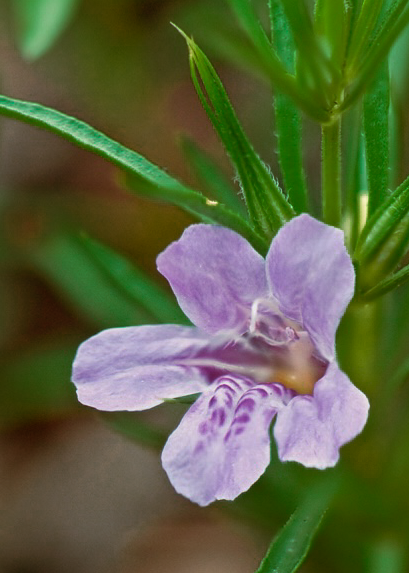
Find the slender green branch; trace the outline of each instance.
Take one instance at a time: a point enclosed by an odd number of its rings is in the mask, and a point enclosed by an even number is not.
[[[341,122],[339,118],[331,124],[322,126],[322,188],[323,218],[326,223],[335,226],[340,226],[341,222]]]

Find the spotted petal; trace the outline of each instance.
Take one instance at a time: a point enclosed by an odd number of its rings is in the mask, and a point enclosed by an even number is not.
[[[341,318],[354,292],[354,271],[352,263],[344,245],[343,233],[338,229],[324,224],[305,214],[284,225],[274,239],[266,259],[268,279],[272,293],[278,301],[283,314],[303,325],[310,335],[316,347],[327,361],[333,359],[335,351],[335,333]]]
[[[180,239],[172,244],[158,256],[157,263],[158,269],[169,281],[182,309],[195,325],[209,333],[216,333],[222,330],[241,330],[249,315],[251,305],[256,298],[266,296],[267,290],[263,259],[245,239],[230,229],[211,225],[197,224],[186,229]]]
[[[106,411],[121,410],[144,410],[160,404],[163,400],[200,392],[210,384],[205,368],[188,365],[188,358],[193,357],[208,347],[208,340],[194,328],[170,325],[130,327],[105,330],[84,342],[79,348],[74,362],[72,379],[76,386],[79,400],[84,404]]]
[[[313,467],[323,469],[334,466],[338,460],[340,447],[351,440],[362,431],[367,419],[369,407],[368,401],[364,394],[355,387],[334,362],[329,367],[324,377],[316,383],[313,396],[298,395],[282,410],[278,414],[274,429],[274,436],[277,443],[279,456],[282,461],[296,461],[307,467]]]
[[[177,429],[171,434],[163,451],[162,462],[172,484],[177,491],[202,506],[206,505],[217,499],[233,499],[250,487],[263,473],[270,461],[270,438],[269,429],[272,419],[278,410],[283,407],[287,391],[278,385],[255,385],[249,380],[237,377],[226,376],[218,379],[211,388],[199,398],[186,414]]]

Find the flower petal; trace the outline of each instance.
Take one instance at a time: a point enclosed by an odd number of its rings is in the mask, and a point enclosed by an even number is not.
[[[270,437],[269,428],[272,420],[278,409],[282,408],[286,391],[283,387],[273,384],[256,386],[249,380],[237,377],[225,376],[218,379],[213,387],[200,397],[185,415],[177,429],[170,435],[162,454],[162,464],[172,484],[177,491],[202,506],[206,505],[218,499],[233,499],[250,487],[263,473],[270,461]]]
[[[263,259],[244,238],[229,229],[212,225],[198,224],[187,228],[180,239],[169,246],[157,258],[158,269],[169,281],[182,309],[196,326],[210,333],[231,329],[240,330],[248,318],[252,302],[257,298],[268,294]]]
[[[209,381],[204,368],[183,364],[183,360],[196,355],[208,347],[208,340],[194,328],[171,325],[156,325],[110,329],[102,332],[84,342],[79,348],[74,362],[72,379],[77,388],[78,399],[84,404],[106,411],[121,410],[144,410],[160,404],[163,400],[200,392],[208,387]]]
[[[271,290],[280,305],[280,310],[288,317],[302,324],[309,333],[316,347],[324,359],[331,360],[335,355],[335,333],[341,318],[354,292],[354,271],[352,263],[344,245],[343,234],[341,230],[324,224],[305,214],[284,225],[274,239],[267,256],[267,274]]]
[[[279,458],[283,461],[296,461],[307,467],[313,467],[323,469],[334,466],[338,460],[340,447],[351,440],[362,431],[368,416],[369,404],[365,395],[353,385],[345,374],[334,363],[329,366],[326,375],[316,383],[313,396],[300,395],[291,400],[287,406],[279,411],[274,429],[274,436],[277,443]]]

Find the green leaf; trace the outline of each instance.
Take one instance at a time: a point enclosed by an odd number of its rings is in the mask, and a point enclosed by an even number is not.
[[[376,76],[364,98],[364,128],[366,148],[367,170],[369,193],[369,215],[373,214],[377,208],[382,204],[386,197],[388,192],[389,174],[389,105],[390,101],[389,90],[389,73],[388,62],[386,59],[379,69]]]
[[[409,176],[384,202],[375,212],[366,224],[359,238],[354,255],[355,259],[362,264],[368,262],[393,234],[399,224],[403,221],[409,210]]]
[[[126,295],[140,307],[144,309],[159,322],[167,323],[190,324],[180,309],[175,299],[150,278],[146,274],[117,253],[95,240],[83,235],[80,239],[85,249],[90,255],[93,261],[120,292]]]
[[[160,451],[165,444],[167,437],[166,433],[145,422],[141,418],[140,413],[130,412],[105,412],[100,414],[103,419],[116,431],[133,441],[146,446]]]
[[[192,79],[199,97],[235,168],[242,188],[251,220],[258,232],[264,236],[270,239],[279,228],[293,217],[295,213],[285,198],[269,170],[257,155],[242,128],[232,107],[223,85],[210,62],[205,55],[194,42],[181,32],[186,39],[189,49]],[[200,74],[200,81],[196,73]]]
[[[248,40],[253,47],[255,54],[253,58],[256,67],[262,70],[276,88],[282,92],[288,95],[295,101],[298,106],[313,118],[319,121],[328,121],[328,112],[317,103],[317,98],[311,97],[310,93],[302,89],[298,86],[294,76],[289,74],[271,44],[255,14],[249,0],[228,0],[237,17],[242,28],[245,32]]]
[[[293,573],[300,567],[307,555],[316,534],[338,486],[338,481],[330,479],[323,484],[310,490],[304,501],[296,510],[282,529],[275,538],[269,548],[265,557],[256,573]]]
[[[78,237],[67,235],[58,235],[49,237],[37,244],[33,245],[23,253],[29,263],[60,295],[67,303],[83,317],[98,327],[129,326],[157,321],[152,314],[140,307],[116,285],[96,263],[94,259]]]
[[[359,63],[363,55],[368,48],[369,39],[375,28],[377,20],[383,4],[383,0],[364,0],[358,17],[353,28],[348,49],[348,54],[346,66],[347,68],[347,73],[353,74],[357,62]]]
[[[79,3],[79,0],[12,0],[13,8],[17,31],[17,40],[18,46],[23,56],[28,60],[35,60],[44,54],[54,43],[67,26],[71,20]]]
[[[79,120],[47,107],[37,104],[0,96],[0,114],[33,125],[46,129],[68,140],[85,149],[93,152],[108,160],[145,184],[150,196],[172,203],[188,211],[200,219],[229,227],[243,235],[258,250],[265,253],[268,245],[242,218],[221,205],[211,201],[199,193],[188,188],[137,153],[127,148]],[[134,189],[138,189],[140,185],[135,185]]]
[[[200,149],[194,141],[189,138],[185,137],[181,141],[183,150],[195,174],[200,182],[203,183],[205,192],[210,194],[211,197],[221,202],[233,211],[238,212],[242,217],[247,217],[247,213],[244,202],[238,196],[237,192],[227,179],[222,171],[205,152]]]
[[[367,215],[367,183],[366,172],[365,151],[362,130],[362,119],[361,106],[357,105],[346,113],[343,118],[343,133],[345,134],[347,151],[345,160],[346,186],[347,220],[348,226],[346,235],[350,253],[355,248],[360,230]]]
[[[405,122],[406,104],[409,82],[409,70],[406,63],[409,52],[409,27],[407,27],[393,47],[389,56],[390,78],[391,104],[390,127],[390,160],[391,166],[390,183],[394,188],[401,182],[404,176],[406,168],[405,161]]]
[[[383,280],[374,287],[370,289],[362,294],[362,298],[367,301],[373,300],[401,286],[406,283],[409,279],[409,265],[407,265],[395,273],[390,277]]]
[[[409,23],[409,11],[408,4],[409,0],[396,0],[392,5],[385,18],[381,27],[371,42],[371,47],[361,60],[359,69],[355,71],[355,79],[349,89],[349,92],[339,107],[339,111],[341,112],[348,108],[361,94],[368,84],[374,77],[378,68],[387,56],[389,51],[394,43]]]
[[[343,67],[349,32],[349,28],[351,13],[351,6],[344,0],[317,0],[315,7],[315,25],[317,32],[324,41],[324,45],[327,51],[329,56],[335,67],[339,68]]]
[[[289,96],[276,92],[274,102],[276,125],[276,129],[278,140],[278,152],[280,165],[283,176],[285,187],[288,193],[290,202],[298,213],[308,211],[308,204],[307,199],[308,195],[302,159],[301,120],[298,109]],[[280,0],[269,0],[270,15],[272,31],[273,44],[281,60],[291,73],[294,68],[294,47],[292,35]]]
[[[311,18],[304,0],[281,0],[283,8],[291,28],[293,37],[298,51],[298,57],[297,78],[302,88],[307,89],[310,93],[323,109],[332,108],[334,95],[332,92],[332,86],[334,82],[339,76],[339,72],[332,63],[324,52],[317,40],[313,27]]]

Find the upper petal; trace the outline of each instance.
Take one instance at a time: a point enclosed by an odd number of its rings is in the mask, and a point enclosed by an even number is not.
[[[344,237],[342,231],[318,221],[305,214],[293,219],[282,227],[274,239],[267,256],[267,273],[271,291],[279,303],[281,311],[288,317],[302,324],[309,333],[316,347],[327,361],[334,357],[335,334],[340,320],[354,292],[355,275],[353,265],[344,245]]]
[[[77,388],[78,399],[84,404],[106,411],[121,410],[144,410],[159,404],[164,400],[202,391],[209,383],[205,369],[182,363],[189,357],[194,356],[208,347],[208,340],[194,328],[171,325],[157,325],[108,329],[85,341],[79,348],[74,361],[72,379]]]
[[[315,384],[313,396],[300,395],[293,398],[286,407],[279,411],[274,429],[274,436],[277,443],[279,458],[283,461],[296,461],[307,467],[314,467],[320,469],[334,466],[339,459],[339,448],[361,432],[366,422],[370,405],[365,395],[353,385],[345,374],[333,363],[329,365],[326,375]]]
[[[218,379],[213,387],[203,394],[185,415],[179,426],[170,436],[163,451],[162,460],[163,466],[172,484],[177,491],[200,505],[206,505],[218,499],[233,499],[246,490],[262,475],[270,460],[270,436],[269,429],[273,416],[283,405],[284,388],[274,384],[254,386],[251,381],[237,377],[225,376]]]
[[[225,329],[241,329],[248,317],[250,307],[255,298],[266,295],[267,289],[263,259],[242,236],[229,229],[213,225],[197,224],[187,228],[180,239],[167,247],[157,258],[158,269],[169,281],[182,309],[195,325],[212,334]]]

